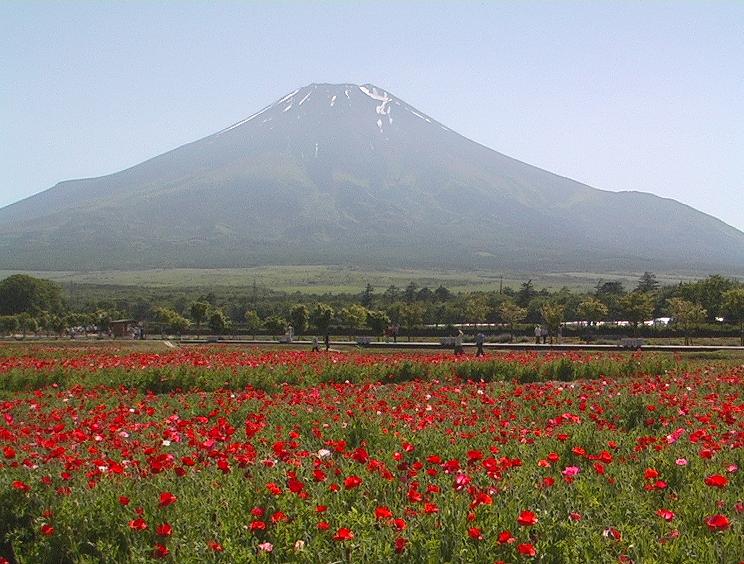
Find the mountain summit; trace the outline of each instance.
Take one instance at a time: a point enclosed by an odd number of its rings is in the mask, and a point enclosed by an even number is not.
[[[363,266],[502,268],[528,270],[721,269],[741,271],[744,266],[744,234],[718,220],[675,201],[645,193],[601,191],[529,165],[468,140],[387,91],[371,84],[312,84],[287,94],[262,110],[214,134],[114,174],[98,178],[68,181],[0,210],[0,269],[124,269],[154,267],[221,267],[266,264],[352,264]]]

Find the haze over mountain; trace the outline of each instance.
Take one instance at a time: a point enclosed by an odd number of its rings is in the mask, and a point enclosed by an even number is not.
[[[370,84],[312,84],[287,95],[253,115],[214,134],[117,173],[103,177],[62,182],[44,192],[0,209],[0,269],[69,270],[129,269],[155,267],[234,267],[267,264],[342,264],[400,267],[506,268],[538,272],[552,270],[721,270],[741,272],[744,268],[744,233],[684,204],[642,192],[606,192],[525,164],[465,138],[388,92]]]

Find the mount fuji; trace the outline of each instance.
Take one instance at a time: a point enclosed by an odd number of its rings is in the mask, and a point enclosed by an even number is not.
[[[293,264],[348,264],[361,266],[511,269],[523,271],[700,270],[744,270],[744,233],[684,204],[643,192],[605,192],[526,164],[467,139],[389,92],[371,84],[311,84],[288,94],[249,117],[204,138],[108,176],[67,181],[0,210],[0,269],[57,270],[91,270],[181,267],[209,268]]]

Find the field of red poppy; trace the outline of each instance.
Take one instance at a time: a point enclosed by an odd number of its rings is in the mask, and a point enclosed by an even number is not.
[[[164,353],[117,348],[36,346],[0,351],[0,562],[176,561],[377,562],[738,562],[744,558],[744,478],[741,471],[744,440],[744,366],[682,362],[669,356],[524,353],[489,355],[484,361],[441,354],[331,354],[284,351],[248,351],[226,348],[178,349]]]

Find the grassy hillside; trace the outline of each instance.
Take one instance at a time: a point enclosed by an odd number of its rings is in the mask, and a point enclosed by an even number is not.
[[[541,274],[505,272],[409,269],[369,270],[339,266],[265,266],[248,268],[212,269],[163,269],[128,271],[91,271],[87,272],[29,271],[24,273],[53,280],[64,285],[90,285],[108,287],[192,288],[226,287],[231,288],[250,288],[254,283],[261,288],[269,288],[280,291],[315,294],[332,293],[357,293],[369,282],[380,292],[392,284],[402,288],[411,281],[422,287],[435,288],[441,284],[453,291],[497,290],[501,284],[515,288],[530,278],[537,288],[557,289],[565,286],[573,290],[586,290],[594,287],[599,280],[621,280],[628,289],[635,285],[641,273],[592,273],[570,272]],[[657,278],[663,285],[701,278],[704,274],[684,273],[657,273]],[[18,271],[0,270],[0,279]]]

